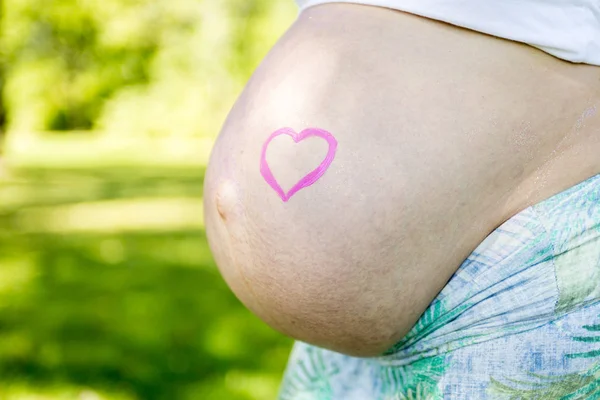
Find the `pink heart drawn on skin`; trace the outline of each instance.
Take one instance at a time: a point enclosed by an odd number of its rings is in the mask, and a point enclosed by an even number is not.
[[[304,188],[312,185],[324,174],[331,164],[335,156],[337,148],[337,141],[332,134],[324,130],[316,128],[308,128],[299,133],[290,128],[282,128],[272,133],[263,145],[260,163],[260,172],[265,180],[275,191],[284,202],[287,202],[295,193]],[[323,161],[317,167],[302,178],[286,193],[283,190],[273,175],[266,159],[267,148],[272,140],[281,135],[288,135],[297,143],[309,137],[319,137],[325,140],[329,146],[327,154]]]

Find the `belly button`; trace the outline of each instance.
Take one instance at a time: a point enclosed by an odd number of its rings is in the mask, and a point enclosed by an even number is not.
[[[236,214],[236,211],[239,207],[239,192],[236,184],[231,180],[228,179],[219,184],[216,193],[216,207],[219,215],[224,222],[226,222]]]

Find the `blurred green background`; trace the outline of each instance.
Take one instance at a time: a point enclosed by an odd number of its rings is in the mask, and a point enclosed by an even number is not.
[[[0,125],[3,163],[0,187],[0,399],[269,399],[275,397],[292,341],[271,330],[242,307],[219,276],[206,243],[202,214],[202,180],[210,149],[229,108],[264,55],[297,16],[293,0],[0,0]]]

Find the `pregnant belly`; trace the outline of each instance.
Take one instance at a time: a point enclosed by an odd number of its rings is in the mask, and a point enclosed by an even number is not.
[[[571,65],[532,48],[384,8],[332,3],[308,9],[279,42],[257,70],[228,117],[213,152],[205,180],[205,207],[207,234],[217,264],[230,287],[247,306],[271,326],[298,339],[347,354],[368,356],[379,354],[403,337],[467,256],[494,228],[522,209],[600,172],[600,73],[597,67]]]

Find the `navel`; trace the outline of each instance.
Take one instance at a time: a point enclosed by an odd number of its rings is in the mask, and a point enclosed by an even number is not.
[[[239,211],[239,193],[238,186],[234,181],[227,179],[220,183],[217,189],[215,201],[217,211],[221,219],[225,222],[232,219]]]

